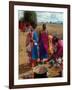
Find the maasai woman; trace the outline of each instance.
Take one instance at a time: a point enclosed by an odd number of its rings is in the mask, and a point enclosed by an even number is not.
[[[35,66],[38,59],[38,55],[39,57],[38,52],[38,34],[36,30],[36,24],[32,23],[33,31],[32,33],[33,43],[31,54],[32,54],[32,67],[34,67]]]
[[[46,31],[46,26],[47,25],[43,24],[43,29],[39,36],[39,54],[40,58],[43,62],[47,60],[48,58],[48,33]]]
[[[53,41],[53,36],[52,35],[48,35],[48,53],[50,57],[54,52],[54,49],[52,41]]]
[[[55,48],[55,52],[53,56],[55,59],[57,63],[58,61],[57,62],[58,58],[62,57],[61,58],[63,57],[63,40],[59,39],[55,37],[54,36],[53,43]]]
[[[27,54],[29,58],[29,62],[31,66],[31,55],[32,43],[32,26],[29,24],[27,24],[26,27],[27,32],[26,43],[26,48]]]

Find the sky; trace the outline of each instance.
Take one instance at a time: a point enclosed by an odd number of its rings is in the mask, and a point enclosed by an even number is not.
[[[40,22],[48,22],[59,23],[63,23],[63,13],[61,12],[53,12],[41,11],[36,11],[37,17],[37,21]],[[19,18],[19,19],[23,17],[24,10],[23,12],[23,10],[19,10],[18,14]]]

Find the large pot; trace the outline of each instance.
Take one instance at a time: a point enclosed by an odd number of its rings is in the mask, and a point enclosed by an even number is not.
[[[34,78],[47,78],[47,73],[46,72],[42,74],[34,73]]]
[[[34,78],[47,78],[47,69],[43,66],[36,66],[33,71],[34,71]]]

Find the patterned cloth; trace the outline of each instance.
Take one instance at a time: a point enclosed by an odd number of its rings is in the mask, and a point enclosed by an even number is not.
[[[39,36],[39,55],[40,59],[43,59],[48,58],[48,34],[46,32],[42,32]]]
[[[53,42],[52,44],[53,36],[52,35],[48,35],[48,42],[49,40],[48,45],[48,53],[52,55],[54,51]]]
[[[35,30],[33,33],[33,44],[34,42],[32,49],[32,59],[34,60],[38,59],[38,34]]]
[[[56,54],[55,52],[54,56],[57,60],[58,58],[63,56],[63,40],[58,40],[57,49]]]

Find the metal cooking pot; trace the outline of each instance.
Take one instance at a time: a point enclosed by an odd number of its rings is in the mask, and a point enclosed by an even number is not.
[[[34,78],[46,78],[47,76],[47,70],[44,66],[40,65],[41,66],[36,66],[34,69]]]

